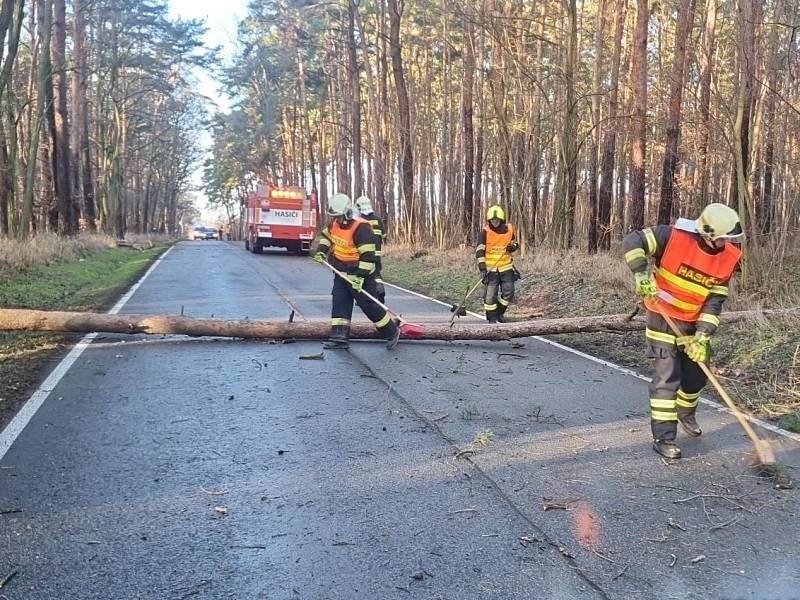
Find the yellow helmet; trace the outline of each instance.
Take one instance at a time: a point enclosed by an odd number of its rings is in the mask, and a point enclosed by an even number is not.
[[[343,193],[337,193],[330,198],[328,202],[327,214],[331,216],[348,216],[352,208],[352,202],[349,196]]]
[[[355,200],[354,204],[361,214],[365,215],[373,212],[372,203],[368,196],[363,195]]]
[[[736,211],[726,205],[719,203],[712,203],[705,207],[700,216],[695,223],[697,233],[713,241],[722,239],[737,242],[741,242],[744,236],[739,217]]]
[[[486,220],[489,221],[493,219],[498,219],[505,222],[505,213],[503,209],[498,205],[493,205],[488,208],[486,216]]]

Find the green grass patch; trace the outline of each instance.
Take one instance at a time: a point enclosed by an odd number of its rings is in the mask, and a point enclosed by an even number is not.
[[[483,447],[487,447],[493,444],[495,437],[495,433],[489,429],[485,429],[477,433],[473,441],[475,445]]]
[[[800,411],[797,411],[784,416],[781,420],[780,424],[783,428],[796,433],[800,433]]]
[[[417,263],[392,262],[383,266],[382,277],[387,281],[396,283],[420,291],[444,301],[454,304],[458,304],[470,288],[476,283],[480,276],[477,270],[472,273],[464,271],[458,271],[445,275],[440,269],[419,268]],[[478,302],[480,296],[480,287],[473,295],[468,307],[482,306],[482,301]]]
[[[141,251],[130,247],[111,248],[86,257],[21,268],[0,276],[0,307],[48,310],[100,311],[111,305],[154,261],[170,245],[165,243]],[[41,333],[0,333],[0,429],[12,416],[29,391],[39,381],[39,373],[64,347],[72,342],[76,336]]]
[[[167,246],[161,245],[142,251],[127,247],[113,248],[92,256],[73,261],[31,267],[15,273],[0,280],[0,306],[7,308],[23,308],[49,310],[98,310],[107,306],[140,275],[145,271]]]

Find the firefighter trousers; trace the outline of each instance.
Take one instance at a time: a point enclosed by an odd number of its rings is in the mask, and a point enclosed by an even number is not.
[[[376,292],[375,296],[381,303],[385,303],[385,298],[386,294],[385,287],[384,283],[381,277],[380,271],[377,271],[375,275],[376,287]]]
[[[692,415],[696,410],[701,391],[706,384],[707,378],[697,363],[687,357],[674,334],[664,319],[658,314],[648,311],[646,329],[647,357],[653,360],[653,374],[649,389],[651,417],[651,428],[654,439],[675,441],[679,416]],[[683,335],[689,338],[695,334],[695,323],[675,321]]]
[[[515,278],[513,268],[503,272],[491,271],[487,274],[487,282],[484,288],[484,309],[488,322],[496,322],[499,318],[503,316],[514,296]]]
[[[364,313],[373,322],[384,338],[391,338],[397,326],[385,310],[365,295],[355,291],[349,283],[337,275],[334,279],[332,294],[332,305],[331,322],[332,326],[345,326],[349,328],[352,317],[354,301]],[[363,289],[373,296],[377,297],[377,283],[373,275],[364,279]]]

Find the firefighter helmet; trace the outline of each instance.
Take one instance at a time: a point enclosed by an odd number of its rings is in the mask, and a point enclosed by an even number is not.
[[[497,219],[501,221],[505,221],[505,213],[503,209],[498,205],[493,205],[488,208],[486,216],[486,220],[490,221],[493,219]]]
[[[696,232],[712,241],[719,240],[727,240],[735,242],[741,241],[744,236],[739,217],[736,211],[726,205],[719,203],[712,203],[705,207],[696,222]]]
[[[365,194],[355,200],[355,206],[363,216],[373,212],[371,201]]]
[[[347,194],[341,193],[337,193],[330,198],[328,202],[327,214],[331,216],[348,216],[352,207],[352,203],[350,198]]]

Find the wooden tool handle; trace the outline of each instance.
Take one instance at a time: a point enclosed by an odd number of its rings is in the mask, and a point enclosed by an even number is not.
[[[399,315],[393,311],[387,306],[365,290],[361,289],[359,292],[374,302],[396,318],[402,324],[407,322]],[[344,273],[336,268],[327,261],[323,261],[322,264],[329,268],[332,271],[346,281],[351,282],[350,278]]]
[[[775,458],[771,448],[767,442],[758,436],[744,415],[738,408],[712,372],[706,363],[702,362],[697,362],[699,366],[725,403],[753,443],[761,464],[771,464],[775,463]],[[676,337],[681,337],[684,335],[678,327],[674,320],[656,305],[657,312],[663,317],[673,331]]]

